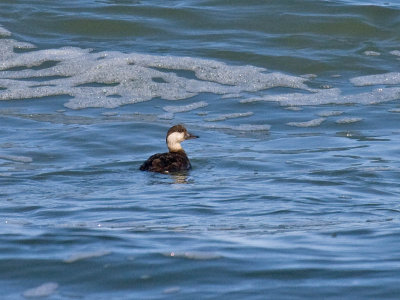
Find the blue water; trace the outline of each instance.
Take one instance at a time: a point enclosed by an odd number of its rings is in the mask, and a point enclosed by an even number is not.
[[[48,1],[14,0],[0,2],[0,279],[1,299],[399,299],[400,258],[400,162],[400,130],[398,125],[400,116],[400,4],[390,1],[198,1]],[[200,138],[182,143],[194,167],[189,173],[172,175],[142,172],[137,169],[151,154],[166,151],[165,134],[170,126],[181,123]]]

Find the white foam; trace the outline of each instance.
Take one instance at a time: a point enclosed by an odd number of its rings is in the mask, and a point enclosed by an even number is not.
[[[222,99],[235,98],[239,98],[243,96],[239,93],[235,93],[237,94],[226,94],[221,96]]]
[[[305,84],[306,78],[287,75],[278,72],[268,73],[265,69],[252,66],[231,66],[221,62],[210,60],[185,57],[146,55],[135,53],[126,54],[119,52],[94,52],[89,49],[84,49],[73,47],[66,47],[58,49],[32,50],[33,45],[12,40],[0,39],[0,88],[0,100],[10,100],[36,98],[48,96],[68,95],[73,98],[65,104],[68,108],[79,109],[89,107],[101,107],[112,108],[127,104],[131,104],[150,100],[157,97],[168,100],[176,100],[187,99],[201,93],[212,93],[227,97],[239,97],[242,92],[253,92],[275,87],[288,87],[309,90]],[[15,47],[30,49],[33,51],[18,53],[14,52]],[[185,77],[185,72],[193,74]]]
[[[348,117],[344,118],[342,118],[335,121],[338,124],[347,124],[359,122],[363,120],[362,118],[352,117],[354,118]]]
[[[332,111],[322,111],[317,114],[318,116],[323,117],[338,116],[344,113],[345,112],[341,111],[334,110]]]
[[[196,102],[191,104],[178,106],[167,106],[163,107],[164,110],[169,113],[178,113],[191,111],[196,109],[208,106],[208,103],[204,101],[199,101],[201,102]]]
[[[32,67],[39,66],[45,62],[53,61],[66,62],[68,60],[72,60],[83,57],[91,50],[84,50],[79,48],[69,47],[64,48],[32,51],[24,53],[18,53],[10,52],[10,57],[7,61],[2,61],[0,66],[0,70],[4,70],[17,67],[25,67],[29,68]],[[23,72],[14,71],[14,74],[17,74],[16,78],[23,78],[28,75],[37,76],[37,77],[46,76],[65,74],[56,74],[53,72],[48,75],[40,70],[34,70],[30,69],[29,72],[25,72],[26,74]],[[29,47],[31,44],[15,42],[8,46],[23,48],[33,48],[33,45]],[[9,41],[11,40],[0,40],[0,42]],[[9,77],[10,73],[5,76]]]
[[[380,52],[374,51],[364,51],[364,55],[369,56],[380,56],[381,54]]]
[[[265,131],[269,131],[271,127],[270,125],[253,125],[249,124],[231,125],[220,124],[216,125],[212,124],[213,125],[208,125],[204,126],[207,128],[214,129],[226,129],[235,131],[248,132]]]
[[[313,76],[302,77],[288,75],[277,72],[269,72],[265,69],[253,66],[234,66],[214,60],[186,57],[147,55],[135,53],[127,54],[115,51],[95,52],[90,49],[67,47],[56,49],[34,50],[35,45],[2,38],[0,42],[0,100],[12,100],[38,98],[49,96],[67,95],[72,98],[64,105],[72,109],[81,109],[89,107],[115,108],[122,105],[138,103],[156,98],[167,100],[184,100],[203,93],[210,93],[218,95],[222,98],[233,98],[255,92],[262,95],[257,98],[242,99],[241,103],[264,101],[278,102],[284,106],[297,106],[335,104],[371,104],[400,99],[400,87],[385,87],[367,92],[344,95],[339,88],[319,89],[311,89],[304,83]],[[356,77],[350,81],[357,86],[384,84],[400,84],[400,73],[389,73],[385,74]],[[208,105],[204,100],[190,105],[165,106],[166,118],[171,118],[171,114],[193,110]],[[274,95],[268,94],[267,88],[285,87],[300,90],[292,93]],[[28,50],[15,52],[15,47]],[[0,26],[0,32],[8,32]]]
[[[321,123],[325,121],[327,119],[323,118],[317,118],[319,119],[314,119],[309,121],[301,122],[291,122],[287,123],[287,125],[297,127],[315,127],[321,125]]]
[[[59,285],[57,283],[51,282],[47,282],[49,283],[45,283],[39,286],[25,291],[23,294],[24,297],[46,297],[52,295],[58,289]]]
[[[223,121],[229,119],[239,118],[251,116],[255,113],[252,112],[243,112],[245,113],[240,113],[222,114],[217,116],[213,118],[204,119],[206,120],[204,121],[212,122],[219,121]]]
[[[312,93],[292,93],[276,95],[268,95],[261,97],[242,100],[241,99],[241,103],[248,103],[261,101],[265,101],[278,102],[282,105],[287,106],[295,106],[316,105],[327,104],[331,103],[340,96],[341,91],[336,88],[331,89],[322,89]]]
[[[400,56],[400,50],[394,50],[389,53],[396,56]]]
[[[400,84],[400,73],[398,72],[391,72],[389,73],[381,74],[356,77],[350,79],[350,82],[356,86],[381,85],[391,84],[390,85],[396,84]]]
[[[7,59],[12,59],[15,55],[14,50],[15,48],[24,49],[30,49],[35,47],[32,44],[20,42],[10,39],[0,39],[0,70],[3,70],[2,66],[4,65],[2,64],[7,64]]]
[[[305,93],[293,93],[277,95],[269,95],[262,97],[246,99],[239,101],[242,103],[247,103],[263,101],[271,101],[278,102],[284,106],[303,106],[333,104],[361,104],[365,105],[381,103],[400,99],[400,88],[393,87],[391,88],[381,88],[375,89],[369,92],[354,94],[342,95],[341,90],[337,88],[317,90],[313,93],[303,94]]]

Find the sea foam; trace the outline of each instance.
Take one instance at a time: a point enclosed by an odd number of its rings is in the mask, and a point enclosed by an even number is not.
[[[35,50],[33,45],[6,39],[0,39],[0,100],[11,100],[35,98],[50,96],[67,95],[72,97],[64,106],[73,109],[80,109],[90,107],[101,107],[112,108],[127,104],[131,104],[150,100],[157,97],[167,100],[178,100],[187,99],[201,93],[211,93],[221,95],[239,95],[243,92],[253,92],[275,87],[285,87],[309,90],[304,83],[306,79],[277,72],[269,73],[266,69],[252,66],[231,66],[218,61],[187,57],[147,55],[136,53],[127,54],[115,51],[95,52],[90,49],[83,49],[75,47],[66,47],[58,49]],[[15,53],[14,48],[26,49],[26,51]],[[185,76],[184,72],[193,74],[193,76]]]
[[[363,120],[362,118],[354,117],[353,118],[349,117],[344,117],[346,118],[341,118],[335,121],[335,123],[340,124],[347,124],[359,122]]]
[[[297,127],[315,127],[320,125],[327,119],[323,118],[317,118],[319,119],[314,119],[309,121],[299,122],[288,122],[287,125]]]
[[[391,72],[389,73],[381,74],[356,77],[353,78],[349,81],[356,86],[378,85],[382,85],[387,84],[389,85],[400,84],[400,73],[398,72]]]
[[[247,65],[230,65],[220,61],[190,57],[151,55],[136,53],[124,53],[116,51],[107,51],[97,52],[93,50],[76,47],[64,47],[56,49],[36,49],[35,45],[10,39],[11,33],[0,26],[0,100],[17,100],[64,95],[71,97],[64,105],[72,109],[81,109],[91,107],[113,108],[127,104],[132,104],[159,98],[165,100],[185,100],[203,93],[215,94],[221,98],[228,98],[241,103],[251,103],[263,101],[277,102],[283,106],[303,106],[333,104],[373,104],[400,99],[400,87],[386,85],[394,85],[400,84],[400,73],[395,72],[383,74],[354,77],[350,81],[354,86],[385,85],[385,86],[369,91],[350,94],[343,94],[341,88],[326,88],[314,89],[307,86],[306,81],[313,80],[311,76],[294,76],[277,72],[271,72],[264,68]],[[176,106],[168,105],[164,107],[167,112],[166,118],[170,118],[172,113],[192,110],[192,106]],[[272,94],[267,90],[280,87],[293,89],[292,93]],[[390,52],[396,56],[397,51]]]
[[[229,119],[241,118],[246,117],[252,116],[255,113],[251,112],[243,112],[245,113],[240,113],[222,114],[217,116],[213,118],[209,118],[205,119],[205,121],[210,122],[223,121]]]
[[[396,56],[400,56],[400,50],[394,50],[389,53]]]
[[[208,106],[208,103],[204,101],[199,101],[201,102],[196,102],[191,104],[178,106],[167,106],[163,107],[164,110],[169,113],[175,113],[186,112],[200,108],[202,108]]]
[[[45,283],[37,287],[27,290],[23,293],[23,296],[28,298],[39,297],[45,297],[49,296],[54,293],[58,288],[58,284],[53,282],[47,282],[49,283]]]
[[[349,94],[343,95],[341,90],[337,88],[325,89],[318,90],[311,93],[292,93],[277,95],[268,95],[261,97],[244,99],[239,102],[243,103],[248,103],[264,101],[277,102],[284,106],[313,106],[331,104],[336,104],[340,105],[349,104],[359,104],[368,105],[391,101],[400,99],[400,87],[388,87],[386,88],[378,88],[371,91],[353,94]]]
[[[234,125],[220,124],[216,125],[212,124],[214,125],[208,125],[204,126],[207,128],[214,129],[225,129],[234,131],[245,132],[256,132],[269,131],[271,127],[271,125],[266,124],[262,125],[242,124],[238,125]]]

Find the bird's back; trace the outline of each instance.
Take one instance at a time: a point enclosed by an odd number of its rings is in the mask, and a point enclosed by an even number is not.
[[[145,171],[149,171],[163,173],[167,173],[185,171],[190,170],[191,166],[189,159],[184,151],[179,151],[177,152],[171,152],[155,154],[153,155],[141,165],[140,170]]]

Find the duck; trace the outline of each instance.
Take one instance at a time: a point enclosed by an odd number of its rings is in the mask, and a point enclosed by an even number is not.
[[[166,137],[166,142],[169,152],[163,153],[158,153],[151,156],[138,168],[142,171],[146,171],[162,173],[171,173],[182,172],[187,171],[191,169],[191,164],[188,157],[182,147],[180,143],[186,140],[199,138],[199,136],[194,135],[187,131],[183,124],[179,124],[171,127],[168,131]]]

